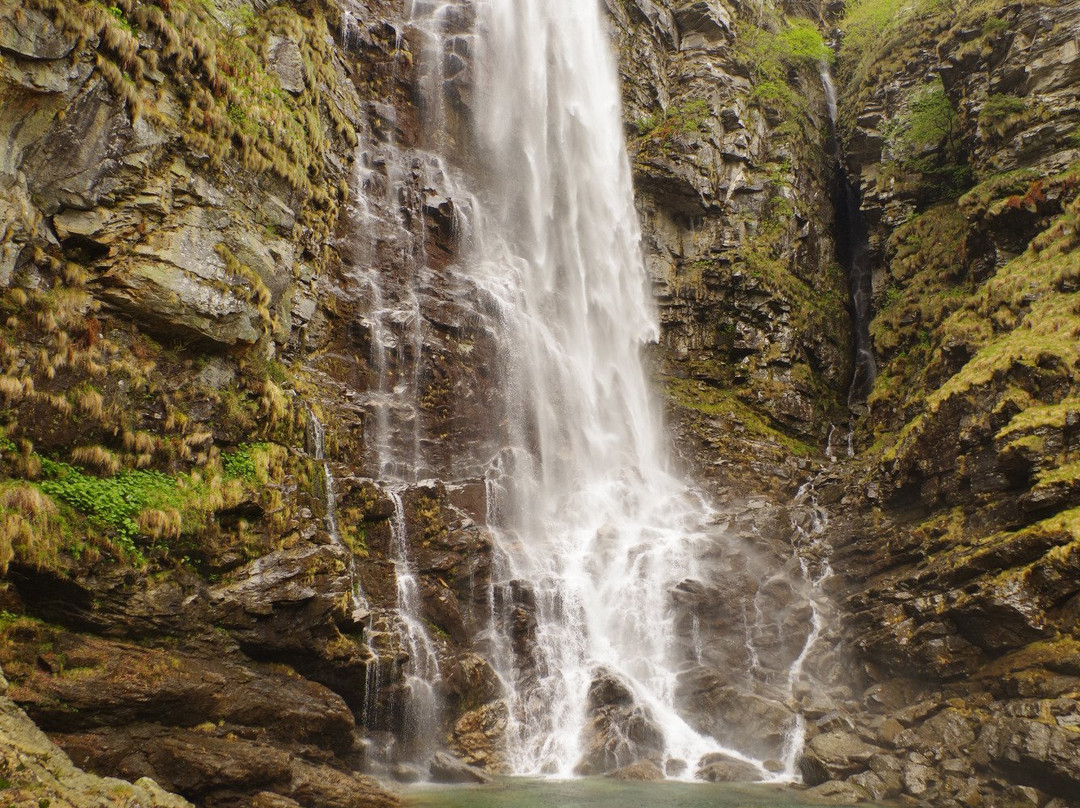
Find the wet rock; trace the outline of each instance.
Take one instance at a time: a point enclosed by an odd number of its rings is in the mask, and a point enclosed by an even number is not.
[[[589,718],[583,730],[581,757],[575,767],[575,773],[582,775],[604,774],[643,759],[661,760],[664,748],[663,733],[646,710],[637,704],[629,687],[610,671],[602,670],[594,677],[589,689],[588,702]]]
[[[934,770],[929,766],[919,763],[909,763],[903,767],[903,782],[906,793],[919,797],[926,795],[937,779]]]
[[[1040,721],[1023,718],[1003,718],[987,723],[981,730],[973,754],[976,763],[987,765],[1021,784],[1033,786],[1053,794],[1068,798],[1080,792],[1080,734]]]
[[[42,629],[42,634],[28,638],[25,644],[11,643],[5,656],[12,661],[22,660],[19,699],[43,728],[57,732],[71,732],[103,725],[150,722],[190,725],[209,721],[262,728],[282,740],[307,742],[343,751],[352,747],[355,722],[344,700],[321,685],[277,672],[259,671],[231,662],[203,658],[190,654],[147,649],[88,636]],[[50,673],[30,664],[40,643],[46,643],[64,664]]]
[[[867,801],[871,798],[868,792],[855,782],[829,781],[808,789],[805,793],[807,797],[829,803],[841,805],[852,805]]]
[[[425,778],[423,772],[415,767],[402,763],[397,763],[391,769],[390,773],[394,780],[400,783],[410,784],[418,782]]]
[[[640,781],[661,781],[665,779],[664,771],[652,760],[643,760],[611,772],[607,776],[617,780],[629,782]]]
[[[788,734],[794,724],[794,713],[778,698],[772,699],[735,685],[717,669],[698,667],[681,676],[677,693],[692,726],[726,744],[759,758],[781,757]]]
[[[697,778],[712,782],[755,782],[762,779],[762,773],[756,765],[719,753],[705,755],[699,762],[696,774]]]
[[[871,758],[882,750],[878,747],[867,744],[851,733],[839,731],[815,736],[809,743],[799,764],[805,782],[811,785],[818,785],[831,780],[843,779],[869,768]]]
[[[895,796],[899,793],[897,789],[890,789],[885,780],[875,773],[873,771],[860,773],[849,778],[846,782],[862,789],[873,799],[880,800]]]
[[[452,739],[453,750],[468,764],[478,766],[490,771],[498,771],[502,766],[501,752],[503,739],[509,718],[509,707],[505,701],[497,701],[464,713],[455,724]]]
[[[432,781],[446,783],[488,783],[493,780],[485,773],[443,752],[437,752],[432,759],[429,769]]]

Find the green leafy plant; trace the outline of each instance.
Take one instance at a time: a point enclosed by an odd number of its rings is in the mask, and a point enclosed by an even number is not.
[[[1027,104],[1024,99],[1014,96],[1002,94],[995,94],[988,97],[979,113],[979,125],[982,130],[992,132],[1000,136],[1005,132],[1009,123],[1027,110]]]
[[[222,465],[226,479],[239,479],[255,485],[259,480],[259,467],[256,456],[259,453],[265,453],[269,444],[259,443],[257,444],[241,444],[236,451],[222,456]]]

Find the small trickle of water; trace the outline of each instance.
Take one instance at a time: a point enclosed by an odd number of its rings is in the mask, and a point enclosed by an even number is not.
[[[404,721],[405,738],[411,757],[422,762],[428,760],[437,749],[441,719],[441,706],[437,688],[443,677],[435,646],[429,635],[423,616],[419,583],[414,562],[410,558],[404,502],[400,491],[389,491],[395,512],[391,520],[391,551],[395,569],[397,589],[397,617],[399,637],[408,656],[403,668],[404,679],[407,692]]]
[[[307,410],[307,422],[309,442],[313,456],[321,465],[323,483],[322,490],[324,510],[324,522],[326,530],[335,544],[344,549],[347,554],[353,616],[356,620],[363,620],[370,611],[370,605],[363,591],[355,565],[355,559],[351,550],[345,545],[338,527],[336,481],[330,464],[326,457],[325,432],[323,425],[309,406]]]
[[[833,573],[824,550],[825,533],[828,523],[828,512],[815,500],[812,484],[808,483],[800,489],[793,503],[792,526],[795,532],[793,543],[802,576],[808,591],[808,602],[811,608],[811,629],[800,652],[789,669],[787,683],[791,704],[798,704],[801,690],[814,684],[804,676],[805,666],[819,642],[826,627],[826,606],[828,602],[823,586]],[[797,709],[795,723],[786,741],[782,758],[785,779],[796,780],[799,776],[797,763],[806,739],[805,717]]]
[[[826,96],[835,170],[837,175],[836,214],[836,245],[838,258],[847,269],[852,310],[854,373],[848,396],[848,403],[853,406],[865,401],[873,385],[877,372],[869,329],[871,319],[872,287],[872,269],[870,265],[868,233],[866,223],[862,215],[858,192],[848,177],[837,133],[837,92],[827,65],[821,67],[821,77]]]

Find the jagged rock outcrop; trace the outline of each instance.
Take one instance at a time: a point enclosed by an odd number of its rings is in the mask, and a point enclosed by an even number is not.
[[[827,111],[818,62],[826,53],[795,52],[785,45],[792,29],[783,9],[767,4],[750,8],[737,3],[609,0],[623,77],[625,115],[647,257],[661,311],[662,335],[656,360],[679,435],[678,448],[703,476],[729,496],[770,489],[791,494],[806,477],[796,458],[815,456],[837,411],[851,373],[847,305],[847,280],[836,262],[832,229],[832,170],[826,159]]]
[[[79,808],[118,806],[122,808],[189,808],[191,804],[176,795],[167,792],[149,778],[139,779],[132,783],[117,779],[97,777],[76,768],[66,754],[45,735],[8,696],[8,684],[0,673],[0,775],[4,780],[4,798],[12,805],[29,804]]]
[[[1080,18],[1070,5],[993,3],[976,7],[896,9],[896,17],[872,24],[855,10],[840,26],[848,38],[840,53],[841,117],[852,171],[870,228],[875,265],[875,319],[870,327],[881,370],[858,436],[862,456],[849,468],[850,488],[832,524],[833,568],[841,572],[847,625],[872,683],[864,706],[876,715],[863,734],[897,762],[894,777],[877,756],[850,780],[879,798],[901,792],[936,805],[1068,804],[1080,790],[1075,774],[1064,774],[1077,747],[1075,646],[1077,507],[1077,344],[1077,187],[1076,98],[1080,69],[1073,35]]]

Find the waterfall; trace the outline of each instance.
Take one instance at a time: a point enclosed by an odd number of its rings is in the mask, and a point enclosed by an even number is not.
[[[837,93],[829,69],[823,65],[821,75],[826,97],[836,179],[835,209],[836,213],[836,245],[838,258],[848,273],[853,332],[854,373],[848,396],[849,406],[865,401],[871,390],[877,373],[869,331],[871,316],[872,282],[867,227],[861,211],[858,193],[847,175],[836,127],[837,117]]]
[[[467,272],[501,345],[502,411],[492,421],[503,449],[489,464],[490,521],[505,560],[501,576],[507,589],[530,603],[536,623],[528,657],[499,672],[511,686],[512,717],[506,754],[514,773],[571,775],[579,765],[589,731],[591,687],[606,676],[619,682],[661,736],[664,756],[694,764],[705,754],[721,751],[746,759],[691,728],[676,710],[675,693],[680,666],[671,591],[678,582],[696,576],[696,548],[712,536],[708,505],[670,472],[658,410],[647,381],[640,351],[659,334],[643,261],[629,165],[623,138],[617,72],[599,4],[574,0],[497,0],[476,4],[474,150],[482,158]]]
[[[420,590],[414,562],[410,559],[404,503],[400,491],[391,491],[390,495],[394,508],[394,514],[391,520],[391,545],[397,588],[397,606],[401,638],[408,657],[403,670],[406,689],[406,698],[404,706],[404,731],[411,747],[409,751],[414,760],[427,761],[436,750],[441,716],[441,706],[437,690],[442,674],[435,647],[423,622],[420,599]]]
[[[498,548],[485,610],[489,625],[475,640],[505,685],[509,714],[503,759],[514,774],[568,776],[589,771],[590,756],[603,746],[602,770],[648,757],[662,762],[671,776],[690,776],[714,752],[746,762],[759,779],[792,780],[804,728],[792,713],[784,727],[782,772],[770,755],[745,754],[727,729],[723,744],[682,713],[688,671],[719,665],[698,616],[679,603],[678,593],[702,588],[728,555],[730,519],[672,472],[659,411],[642,362],[642,349],[659,337],[658,318],[650,292],[624,139],[617,71],[600,3],[577,0],[412,0],[410,30],[428,142],[443,157],[424,156],[454,207],[458,261],[445,272],[474,327],[495,345],[490,371],[498,393],[484,415],[480,438],[456,449],[468,462],[446,465],[420,449],[434,446],[415,409],[422,351],[433,334],[422,329],[431,296],[411,286],[424,268],[421,244],[407,240],[413,273],[370,268],[359,275],[368,292],[373,376],[366,441],[377,457],[372,465],[394,500],[391,549],[397,576],[398,636],[410,659],[405,670],[414,724],[438,725],[439,650],[425,627],[407,535],[403,495],[425,470],[449,480],[458,468],[484,469],[488,525]],[[822,633],[822,610],[807,602],[810,625],[793,625],[767,612],[776,605],[771,594],[741,609],[748,662],[723,662],[728,680],[776,705],[807,687],[802,669]],[[814,598],[820,573],[794,556],[746,586],[788,582],[795,598]],[[743,545],[730,554],[764,567],[768,560]]]

